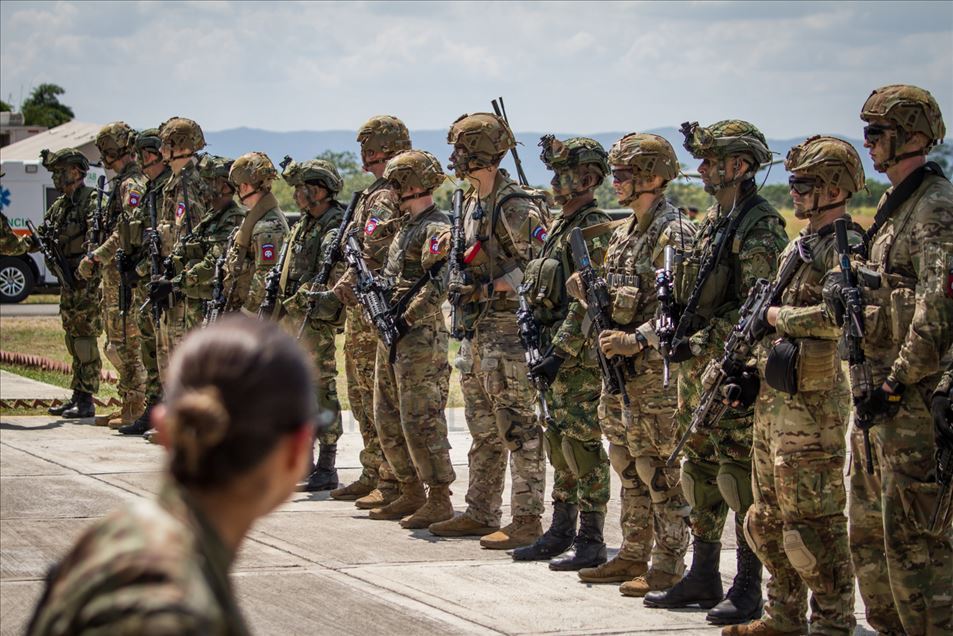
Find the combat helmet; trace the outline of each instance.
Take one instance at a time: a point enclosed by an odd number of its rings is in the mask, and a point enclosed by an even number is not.
[[[546,135],[540,138],[539,145],[542,149],[540,158],[547,168],[555,173],[551,183],[554,188],[554,197],[558,203],[563,204],[571,198],[585,191],[598,187],[609,172],[606,152],[600,143],[590,138],[576,137],[563,141],[556,139],[554,135]],[[594,183],[585,189],[581,184],[585,174],[592,174],[596,179]]]
[[[281,163],[282,171],[281,176],[290,186],[315,185],[320,186],[327,190],[332,197],[338,194],[344,186],[343,180],[332,162],[320,159],[311,159],[297,164],[290,156],[286,156]]]
[[[463,178],[470,171],[496,165],[507,151],[515,147],[516,140],[506,121],[493,113],[475,113],[461,115],[450,127],[447,138],[447,143],[454,147],[449,166],[459,178]]]
[[[202,179],[209,181],[221,178],[228,179],[231,167],[234,162],[228,158],[205,153],[199,160],[197,164],[197,170]]]
[[[99,132],[95,140],[95,144],[106,161],[110,162],[133,151],[137,134],[129,125],[122,121],[106,124]]]
[[[398,192],[402,194],[411,188],[422,188],[425,192],[401,198],[403,200],[409,200],[430,194],[443,183],[445,176],[438,160],[428,152],[420,150],[410,150],[396,155],[388,161],[383,174],[383,178],[394,184]]]
[[[136,136],[134,144],[138,161],[141,169],[144,169],[161,162],[161,156],[160,151],[162,142],[160,137],[158,128],[151,128],[140,131]],[[148,151],[160,157],[146,163],[144,157],[143,151]]]
[[[677,178],[679,171],[679,164],[674,150],[669,142],[661,136],[647,133],[631,133],[624,136],[613,144],[608,154],[609,164],[613,166],[624,166],[630,168],[636,176],[643,177],[660,176],[667,182]]]
[[[386,156],[382,159],[368,164],[365,160],[363,167],[366,171],[373,165],[382,163],[399,152],[412,149],[409,131],[404,123],[396,117],[388,115],[380,115],[369,118],[358,130],[356,140],[361,146],[362,160],[369,152],[381,152]]]
[[[65,148],[54,152],[44,148],[40,153],[41,161],[44,168],[51,172],[55,172],[73,166],[78,167],[84,173],[88,171],[89,167],[89,161],[77,148]]]
[[[879,170],[884,170],[902,159],[926,154],[936,145],[943,142],[946,131],[939,105],[929,91],[912,85],[897,84],[884,86],[873,91],[864,104],[861,110],[860,118],[867,122],[877,119],[885,119],[896,126],[896,135],[891,136],[891,153],[887,160],[875,166]],[[920,150],[896,155],[897,148],[905,144],[911,135],[921,133],[928,139],[928,143]],[[865,139],[870,139],[869,126],[865,130]]]
[[[786,170],[792,173],[789,183],[791,188],[798,188],[800,183],[805,187],[811,187],[809,182],[813,179],[814,202],[811,209],[801,212],[796,209],[796,216],[803,218],[840,206],[855,193],[865,187],[865,176],[860,157],[853,145],[837,137],[816,135],[793,147],[789,151],[784,163]],[[821,187],[825,185],[841,189],[846,192],[845,199],[823,206],[818,205]],[[801,173],[797,178],[793,173]]]
[[[720,183],[706,183],[705,190],[711,195],[722,189],[754,177],[761,165],[769,163],[771,159],[771,154],[764,136],[753,124],[742,120],[722,120],[708,127],[700,127],[698,122],[684,122],[679,130],[685,138],[684,147],[697,159],[717,159],[715,169],[720,176]],[[738,175],[729,181],[724,180],[725,160],[730,157],[740,155],[749,159],[750,169],[744,174]]]
[[[206,147],[206,143],[202,129],[196,122],[190,119],[181,117],[172,117],[161,125],[159,129],[159,135],[163,145],[169,145],[174,151],[176,148],[187,147],[191,148],[194,153]],[[182,156],[177,156],[173,154],[174,159]]]
[[[240,184],[248,184],[254,186],[256,190],[267,189],[278,174],[270,159],[263,152],[250,152],[243,155],[234,161],[229,171],[228,179],[237,189]]]

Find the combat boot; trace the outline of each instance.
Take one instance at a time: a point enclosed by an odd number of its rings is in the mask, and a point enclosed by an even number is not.
[[[73,406],[63,412],[62,417],[71,419],[76,418],[90,418],[95,416],[95,407],[92,394],[87,392],[77,392],[77,397]]]
[[[572,549],[564,557],[551,560],[548,568],[555,571],[577,571],[583,568],[590,568],[606,563],[607,553],[603,535],[605,513],[601,512],[591,511],[581,513],[579,531],[574,540]]]
[[[353,501],[370,494],[375,489],[373,484],[359,480],[347,485],[331,491],[330,496],[332,499],[344,501]]]
[[[428,528],[431,524],[441,522],[452,518],[454,514],[453,506],[450,498],[451,492],[448,484],[430,485],[426,503],[410,516],[400,520],[400,526],[406,529],[417,529]]]
[[[556,501],[553,506],[553,518],[549,529],[543,534],[531,545],[514,550],[512,557],[515,561],[548,560],[559,555],[571,546],[575,535],[578,515],[578,507],[574,504]]]
[[[127,397],[123,402],[120,412],[107,420],[106,424],[112,429],[117,429],[121,426],[129,424],[138,419],[136,415],[143,411],[145,406],[144,402],[144,398],[140,393],[133,397]]]
[[[396,500],[400,494],[399,485],[394,482],[379,482],[378,487],[373,490],[368,494],[355,500],[355,506],[360,509],[372,509],[384,506]]]
[[[790,631],[782,631],[770,626],[764,621],[759,619],[745,624],[733,625],[724,628],[721,632],[722,636],[788,636],[796,634],[808,634],[808,628],[806,627]]]
[[[730,588],[723,601],[710,610],[706,617],[708,622],[717,625],[728,625],[748,622],[761,616],[763,604],[761,589],[762,567],[761,562],[743,539],[739,538],[738,546],[736,551],[737,573]]]
[[[649,568],[646,562],[627,559],[617,555],[605,563],[597,567],[579,569],[578,575],[581,580],[588,583],[620,583],[630,581],[645,574]]]
[[[52,415],[60,416],[64,414],[64,412],[75,406],[79,393],[79,391],[74,390],[68,401],[48,408],[48,413]]]
[[[480,543],[483,548],[488,549],[504,550],[531,545],[543,534],[540,517],[535,515],[518,515],[513,517],[511,523],[495,532],[481,538]]]
[[[720,542],[708,542],[695,538],[693,545],[693,558],[691,567],[684,577],[668,590],[648,592],[643,599],[646,607],[677,608],[695,605],[705,609],[712,608],[723,599],[723,589],[719,572]]]
[[[135,421],[130,424],[118,427],[118,432],[124,435],[142,435],[151,429],[151,414],[155,406],[153,403],[149,403],[143,412]]]
[[[634,597],[644,597],[648,592],[667,590],[680,581],[681,575],[664,572],[657,570],[650,570],[644,574],[622,584],[619,589],[620,593],[625,596]]]
[[[400,484],[400,495],[390,503],[371,510],[369,514],[369,519],[380,520],[398,520],[415,512],[425,504],[427,500],[423,485],[420,481],[416,481]]]
[[[447,537],[478,536],[484,536],[495,532],[500,529],[498,524],[490,526],[482,524],[476,520],[467,512],[453,518],[429,525],[429,531],[432,535]]]
[[[298,484],[296,490],[299,492],[312,492],[332,490],[339,486],[337,471],[335,467],[336,455],[336,445],[320,445],[318,461],[306,480]]]

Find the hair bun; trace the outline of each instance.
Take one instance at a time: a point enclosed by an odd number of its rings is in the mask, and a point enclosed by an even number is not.
[[[223,440],[229,427],[230,417],[224,405],[220,391],[215,386],[207,386],[200,389],[192,389],[185,392],[179,397],[169,415],[167,424],[173,452],[173,462],[182,462],[189,473],[195,474],[205,453]]]

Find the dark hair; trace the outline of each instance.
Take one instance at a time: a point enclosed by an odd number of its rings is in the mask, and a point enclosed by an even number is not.
[[[207,329],[194,331],[181,343],[171,361],[165,398],[170,449],[170,468],[173,476],[180,484],[202,488],[218,486],[253,468],[269,454],[283,435],[293,433],[315,416],[316,408],[310,361],[302,349],[274,323],[255,320],[241,315],[224,317]]]

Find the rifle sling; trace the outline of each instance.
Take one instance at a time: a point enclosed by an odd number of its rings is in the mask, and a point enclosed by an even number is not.
[[[447,259],[442,259],[431,266],[423,275],[419,277],[407,291],[403,293],[393,307],[392,311],[395,318],[399,318],[403,316],[407,306],[416,294],[430,281],[434,279],[442,268],[447,263]]]

